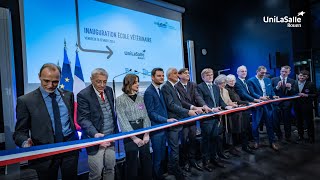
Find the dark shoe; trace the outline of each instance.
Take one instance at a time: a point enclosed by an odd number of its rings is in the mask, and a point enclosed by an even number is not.
[[[182,172],[182,175],[185,177],[190,177],[190,174],[186,173],[187,172]]]
[[[213,169],[210,165],[208,160],[207,162],[203,163],[203,169],[204,169],[209,172],[212,172],[213,170]]]
[[[169,173],[164,173],[166,174],[162,174],[158,179],[161,180],[166,180],[167,176],[168,178]],[[156,179],[157,180],[157,177]]]
[[[288,143],[292,143],[292,142],[291,138],[285,138],[285,141]]]
[[[188,177],[188,174],[182,171],[180,167],[174,172],[173,176],[174,175],[176,179],[177,180],[185,180],[185,177]]]
[[[274,143],[272,143],[271,146],[272,149],[276,151],[279,151],[279,147]]]
[[[221,158],[216,154],[213,160],[220,161],[221,161]]]
[[[219,162],[215,160],[210,162],[217,167],[222,168],[226,168],[226,166],[222,163]]]
[[[195,163],[191,163],[191,166],[195,168],[200,171],[203,171],[203,169],[198,163],[194,162]]]
[[[184,173],[180,167],[176,167],[178,168],[174,168],[168,169],[168,174],[173,175],[175,176],[176,180],[185,180],[185,178],[187,175],[185,172]]]
[[[234,149],[237,153],[241,153],[241,151],[239,149],[235,148]]]
[[[229,153],[234,156],[236,157],[240,157],[240,155],[235,149],[234,147],[233,149],[229,150]]]
[[[181,173],[182,174],[174,174],[176,180],[185,180],[185,176]]]
[[[249,145],[246,147],[252,150],[255,150],[254,146],[252,145]]]
[[[184,167],[182,168],[187,172],[191,172],[191,168],[189,163],[186,163]]]
[[[254,152],[247,147],[242,147],[242,150],[247,153],[250,154],[254,154]]]
[[[217,155],[219,156],[219,157],[223,159],[229,159],[231,158],[227,155],[223,153]]]
[[[298,143],[301,143],[305,141],[304,137],[303,136],[299,136],[297,140]]]
[[[313,138],[308,138],[308,143],[314,144],[315,143],[315,139]]]
[[[299,136],[297,140],[298,141],[304,141],[304,137],[303,136]]]

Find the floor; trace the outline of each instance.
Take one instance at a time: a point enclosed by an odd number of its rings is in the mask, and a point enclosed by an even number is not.
[[[241,151],[241,157],[233,157],[229,160],[225,161],[227,168],[223,169],[217,168],[212,172],[202,172],[192,169],[191,175],[185,179],[192,180],[228,179],[233,180],[243,179],[248,180],[248,179],[261,180],[267,179],[276,180],[305,180],[320,179],[320,119],[317,119],[316,124],[316,144],[302,143],[298,144],[294,143],[280,143],[280,151],[278,152],[273,151],[268,145],[265,132],[262,132],[262,147],[255,151],[255,155],[250,155]],[[37,179],[34,171],[28,169],[22,168],[21,173],[17,174],[4,175],[3,168],[1,169],[0,179],[4,180],[21,179],[29,180],[33,179]],[[79,160],[79,179],[87,179],[87,165],[85,152],[83,151]],[[172,176],[168,176],[165,178],[169,180],[176,179]],[[293,130],[293,137],[296,138],[298,134]]]

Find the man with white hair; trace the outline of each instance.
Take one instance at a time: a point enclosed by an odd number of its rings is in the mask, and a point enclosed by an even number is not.
[[[247,74],[247,70],[246,66],[242,65],[237,68],[237,73],[238,77],[236,79],[235,89],[238,95],[240,96],[241,100],[252,102],[261,102],[261,100],[257,99],[256,99],[252,96],[251,95],[248,88],[246,80]]]
[[[163,85],[161,89],[163,93],[164,98],[168,113],[168,118],[173,118],[177,120],[180,120],[189,116],[195,116],[197,111],[184,108],[183,107],[180,99],[180,95],[174,85],[178,82],[178,72],[176,68],[169,68],[167,71],[167,75],[168,81]],[[183,173],[179,165],[179,133],[182,129],[182,126],[175,126],[168,128],[168,144],[171,150],[169,155],[168,172],[169,174],[173,174],[177,180],[183,180],[187,174]]]
[[[236,78],[236,82],[234,86],[235,92],[239,95],[241,100],[251,102],[255,102],[255,103],[263,101],[259,99],[255,99],[250,92],[248,88],[246,77],[247,77],[247,70],[246,66],[242,65],[237,68],[237,73],[238,77]],[[254,108],[251,110],[252,114],[256,114],[260,108],[261,107],[256,107],[258,108]],[[259,147],[255,147],[253,148],[257,148]],[[248,147],[250,147],[249,145]]]
[[[116,133],[118,132],[117,123],[114,108],[114,100],[112,88],[107,86],[108,72],[101,68],[97,68],[92,71],[90,80],[92,84],[87,87],[79,92],[77,96],[78,108],[78,122],[81,127],[83,131],[82,138],[97,138]],[[89,171],[89,180],[94,179],[114,179],[115,173],[114,167],[116,163],[115,156],[115,152],[114,143],[109,142],[105,142],[95,146],[87,147]]]

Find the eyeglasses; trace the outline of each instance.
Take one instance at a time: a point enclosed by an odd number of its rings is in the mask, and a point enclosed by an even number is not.
[[[93,81],[97,84],[99,84],[106,85],[107,83],[107,81],[95,80],[97,81]]]

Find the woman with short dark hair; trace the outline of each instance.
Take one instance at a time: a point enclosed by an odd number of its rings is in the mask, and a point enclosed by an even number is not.
[[[139,83],[139,77],[134,74],[127,74],[123,80],[123,84],[122,91],[125,92],[116,99],[116,107],[117,115],[121,131],[123,132],[127,132],[143,128],[150,127],[151,125],[144,102],[143,96],[138,95]],[[140,163],[141,165],[142,172],[141,179],[152,179],[152,163],[150,151],[149,134],[148,132],[143,134],[124,139],[125,149],[126,153],[127,173],[127,179],[132,180],[138,179],[138,169]]]

